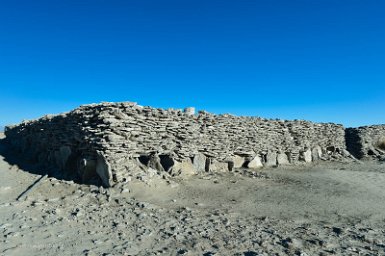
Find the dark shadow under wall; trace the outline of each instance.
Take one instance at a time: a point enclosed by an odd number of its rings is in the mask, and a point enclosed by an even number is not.
[[[64,172],[53,166],[50,167],[41,163],[28,159],[28,156],[22,154],[10,146],[6,138],[0,139],[0,155],[4,156],[4,160],[11,166],[16,166],[20,169],[27,172],[38,175],[48,175],[49,177],[53,177],[59,180],[63,180],[72,181],[79,184],[87,184],[91,185],[102,186],[101,180],[96,178],[84,180],[79,175],[76,171],[76,162],[77,156],[73,155],[69,157],[69,161],[67,161],[66,168],[67,171]]]
[[[17,166],[18,168],[36,175],[42,175],[49,174],[49,170],[44,170],[39,164],[33,163],[28,163],[28,161],[21,161],[20,155],[14,150],[12,150],[8,143],[7,143],[5,138],[1,138],[3,139],[0,139],[0,155],[2,155],[3,156],[5,161],[11,166]]]

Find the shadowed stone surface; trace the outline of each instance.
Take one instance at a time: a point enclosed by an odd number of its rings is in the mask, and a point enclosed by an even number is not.
[[[375,125],[371,126],[366,126],[355,128],[346,128],[347,149],[354,157],[362,159],[380,159],[380,160],[385,158],[385,125]]]

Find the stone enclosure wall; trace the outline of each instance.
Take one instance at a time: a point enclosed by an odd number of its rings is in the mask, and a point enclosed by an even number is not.
[[[347,128],[346,131],[347,148],[354,156],[360,159],[383,159],[385,156],[385,125],[374,125],[372,126],[367,126],[355,128]]]
[[[46,116],[37,120],[24,122],[16,126],[6,127],[5,133],[7,141],[28,161],[41,164],[52,175],[75,176],[83,182],[98,183],[108,186],[127,180],[139,169],[151,171],[164,172],[174,175],[183,174],[193,174],[201,172],[217,172],[230,171],[235,167],[257,168],[268,166],[303,163],[321,160],[336,160],[349,158],[350,154],[347,150],[345,138],[350,138],[355,136],[346,136],[344,126],[331,123],[315,123],[299,120],[290,121],[265,119],[256,117],[240,117],[229,115],[215,115],[200,111],[196,116],[191,108],[185,111],[172,109],[160,109],[140,106],[135,103],[127,102],[123,103],[107,103],[84,105],[68,113],[54,116]]]

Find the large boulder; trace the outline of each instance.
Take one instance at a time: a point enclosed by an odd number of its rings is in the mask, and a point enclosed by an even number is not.
[[[247,165],[248,168],[255,169],[262,168],[263,166],[262,160],[261,160],[260,156],[256,155]]]

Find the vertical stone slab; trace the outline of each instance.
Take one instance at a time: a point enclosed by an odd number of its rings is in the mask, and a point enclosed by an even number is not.
[[[262,168],[263,166],[261,158],[257,155],[247,164],[247,167],[251,169],[255,169]]]
[[[192,175],[196,174],[196,170],[191,160],[191,159],[188,158],[188,159],[183,160],[181,164],[181,174],[184,175]]]
[[[313,148],[312,151],[312,161],[316,161],[320,159],[322,156],[322,150],[320,146],[317,146]]]
[[[277,161],[278,165],[289,165],[290,163],[288,159],[288,156],[284,153],[279,153],[277,156]]]
[[[165,171],[161,163],[159,156],[155,154],[152,154],[149,159],[148,166],[150,168],[157,170],[161,172],[165,172]]]
[[[302,152],[302,159],[307,163],[313,162],[312,161],[312,151],[309,149],[305,150],[307,151]]]
[[[265,166],[269,167],[273,167],[277,166],[277,153],[275,152],[268,152],[265,157],[266,157],[266,161]]]
[[[235,168],[241,168],[245,162],[245,159],[243,157],[236,155],[235,156],[231,158],[231,162],[232,161],[234,165],[232,166]]]
[[[101,179],[104,186],[109,187],[112,185],[112,173],[110,164],[107,161],[103,153],[99,152],[98,151],[97,156],[96,171],[97,173]]]
[[[229,163],[227,162],[220,162],[214,159],[211,159],[209,166],[209,171],[212,172],[228,172],[229,170]]]
[[[199,153],[195,155],[193,159],[193,163],[195,170],[199,173],[205,172],[206,168],[206,156],[204,154],[200,153]]]

